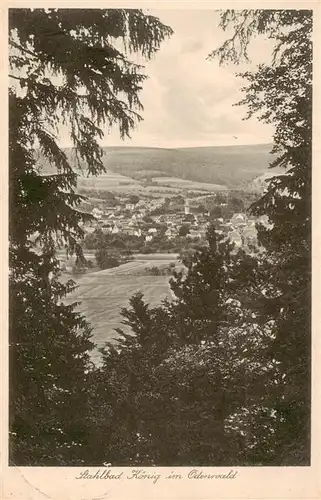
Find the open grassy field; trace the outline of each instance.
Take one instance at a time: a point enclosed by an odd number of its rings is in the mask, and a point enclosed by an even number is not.
[[[103,190],[114,191],[128,191],[128,189],[134,190],[140,187],[140,182],[136,180],[131,178],[114,172],[109,171],[97,177],[79,177],[78,182],[78,187],[82,188]]]
[[[199,192],[201,193],[205,191],[215,192],[225,188],[223,186],[207,183],[203,183],[171,177],[156,177],[151,179],[154,185],[147,185],[141,181],[109,171],[97,177],[79,177],[78,186],[82,191],[109,191],[118,194],[124,194],[133,193],[153,197],[174,195],[188,191]]]
[[[120,312],[122,307],[126,307],[133,294],[139,291],[143,292],[146,301],[152,306],[159,304],[163,299],[172,297],[170,289],[168,276],[151,276],[145,274],[145,268],[153,266],[166,267],[171,262],[177,262],[176,254],[162,255],[159,259],[156,254],[141,260],[133,261],[118,267],[97,272],[89,273],[76,279],[78,288],[65,299],[65,303],[79,302],[78,311],[83,313],[93,328],[93,339],[98,348],[104,346],[105,342],[111,340],[117,335],[114,329],[120,327],[128,331],[121,323],[122,319]],[[99,364],[100,354],[95,351],[92,356],[94,361]]]
[[[127,195],[133,193],[154,198],[161,197],[171,196],[189,191],[204,193],[204,190],[212,192],[222,189],[222,186],[198,183],[194,181],[183,180],[178,178],[162,177],[153,178],[152,181],[157,185],[146,185],[146,182],[140,181],[127,176],[118,174],[109,170],[108,172],[96,177],[90,177],[80,176],[78,180],[78,188],[80,188],[82,194],[86,194],[86,191],[90,192],[95,191],[97,193],[106,191],[111,192],[117,195]]]
[[[175,177],[168,177],[162,176],[164,177],[152,177],[152,181],[157,183],[159,185],[179,189],[177,188],[195,191],[204,191],[215,192],[226,188],[226,186],[215,184],[208,183],[204,183],[182,179]]]

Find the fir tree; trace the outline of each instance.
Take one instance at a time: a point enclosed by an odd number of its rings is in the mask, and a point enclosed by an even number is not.
[[[77,174],[66,154],[59,145],[57,137],[61,123],[68,125],[77,166],[93,176],[103,171],[102,152],[97,141],[103,137],[102,126],[117,124],[122,138],[126,136],[141,117],[139,113],[142,109],[138,94],[146,77],[143,67],[131,61],[131,54],[137,53],[146,59],[150,59],[171,31],[156,18],[137,10],[67,9],[11,9],[9,13],[10,73],[11,86],[9,91],[10,117],[9,157],[10,177],[10,424],[11,439],[10,462],[16,465],[77,465],[88,460],[85,449],[90,431],[88,400],[91,372],[91,365],[88,353],[93,346],[88,325],[74,310],[74,306],[63,305],[63,298],[73,287],[73,283],[61,284],[58,278],[58,264],[53,251],[58,243],[67,244],[70,250],[80,252],[78,241],[83,235],[79,225],[87,216],[79,208],[82,197],[76,194]]]
[[[249,81],[242,104],[249,105],[249,117],[254,115],[275,125],[274,151],[279,157],[271,164],[286,167],[283,175],[271,179],[266,194],[251,207],[254,213],[269,216],[270,227],[259,226],[259,240],[264,250],[256,255],[247,255],[242,251],[232,255],[228,243],[221,241],[213,232],[209,234],[208,247],[195,254],[186,263],[188,273],[175,275],[171,285],[176,298],[173,303],[164,302],[161,308],[150,308],[138,296],[131,302],[132,310],[124,311],[127,323],[132,329],[133,335],[122,334],[115,346],[109,346],[104,353],[104,365],[99,375],[106,385],[104,391],[111,391],[108,379],[116,389],[114,403],[107,411],[121,422],[121,433],[114,432],[104,450],[105,456],[115,463],[190,465],[195,463],[204,465],[249,464],[272,465],[304,465],[309,463],[310,363],[310,264],[311,122],[311,11],[225,11],[222,15],[222,27],[234,26],[235,34],[212,55],[238,63],[242,57],[247,58],[248,43],[253,35],[260,33],[276,40],[276,49],[271,64],[260,66],[256,72],[243,74]]]
[[[262,295],[261,274],[257,258],[233,253],[233,246],[211,228],[208,233],[208,244],[186,263],[186,273],[177,273],[171,281],[171,289],[176,298],[173,302],[164,301],[161,307],[151,308],[144,302],[141,294],[131,298],[130,309],[123,309],[124,323],[132,329],[129,334],[118,329],[119,337],[103,351],[105,361],[100,371],[96,406],[102,401],[109,402],[105,415],[113,415],[110,422],[117,420],[119,426],[113,427],[103,415],[97,425],[98,433],[108,436],[102,447],[103,459],[115,465],[135,464],[164,465],[242,465],[254,463],[258,460],[267,462],[274,450],[271,446],[274,420],[265,401],[273,391],[278,369],[275,362],[268,363],[262,354],[271,340],[272,331],[260,326],[250,307],[244,308],[239,299],[245,292],[244,283],[254,281],[256,286],[247,285],[246,293]]]
[[[260,65],[256,71],[241,74],[249,83],[244,88],[245,97],[239,104],[246,104],[249,110],[247,118],[254,116],[266,123],[274,124],[273,151],[277,156],[270,167],[284,167],[284,174],[271,178],[266,193],[251,207],[254,214],[269,216],[270,227],[259,226],[259,240],[269,252],[266,264],[266,278],[267,298],[258,304],[262,320],[274,321],[275,338],[267,351],[269,358],[278,360],[282,374],[279,394],[271,403],[277,410],[278,417],[277,438],[279,449],[274,464],[307,465],[310,459],[310,375],[311,353],[310,300],[311,278],[310,266],[311,256],[311,191],[312,123],[312,10],[246,10],[242,11],[226,11],[222,14],[221,25],[222,29],[233,28],[234,34],[209,57],[218,57],[221,63],[228,62],[239,63],[243,58],[248,59],[248,46],[251,39],[259,33],[276,42],[271,63]]]

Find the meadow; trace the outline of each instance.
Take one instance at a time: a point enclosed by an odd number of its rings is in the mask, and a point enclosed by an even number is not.
[[[138,191],[142,187],[140,182],[127,176],[122,175],[108,170],[107,172],[96,177],[91,177],[79,176],[78,181],[78,188],[85,190],[110,191],[118,194]]]
[[[227,186],[209,183],[204,183],[182,179],[175,177],[167,177],[163,176],[161,177],[153,177],[152,181],[157,183],[159,185],[179,189],[183,189],[197,191],[201,192],[204,191],[214,192],[222,190],[227,189]]]
[[[115,173],[109,170],[109,171],[97,177],[88,177],[80,176],[78,180],[78,187],[83,194],[87,191],[93,191],[100,192],[108,191],[120,195],[124,195],[133,193],[145,196],[150,196],[155,197],[175,195],[191,191],[200,193],[207,192],[215,192],[225,188],[221,186],[208,183],[202,183],[171,177],[157,177],[150,179],[151,184],[131,178],[127,176]]]
[[[171,299],[172,295],[170,289],[168,276],[154,276],[146,275],[145,267],[157,266],[161,268],[166,267],[172,262],[177,263],[177,254],[163,254],[159,257],[153,254],[149,256],[141,256],[136,260],[111,269],[89,273],[76,278],[72,277],[77,283],[77,289],[65,299],[66,303],[80,302],[77,310],[85,316],[93,328],[93,340],[98,348],[103,347],[106,341],[110,341],[117,336],[115,329],[120,328],[128,332],[128,328],[122,324],[121,308],[129,306],[129,300],[136,292],[141,291],[144,295],[146,302],[153,306],[158,305],[165,298]],[[93,362],[99,364],[101,355],[96,349],[92,355]]]

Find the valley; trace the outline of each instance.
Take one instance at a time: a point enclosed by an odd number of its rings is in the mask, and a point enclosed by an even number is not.
[[[84,240],[80,243],[84,251],[85,267],[78,271],[74,257],[68,260],[65,249],[57,249],[56,255],[62,264],[62,280],[74,279],[78,288],[66,298],[66,303],[79,302],[78,311],[82,313],[91,324],[94,341],[99,349],[116,336],[116,328],[129,329],[122,323],[121,308],[129,306],[129,299],[140,290],[151,307],[160,304],[163,299],[172,297],[169,283],[171,270],[182,269],[181,259],[182,253],[194,251],[197,246],[205,244],[207,227],[212,223],[237,246],[255,243],[256,233],[255,226],[256,218],[245,216],[246,208],[264,188],[264,179],[268,178],[269,145],[253,146],[178,149],[174,150],[151,148],[105,148],[103,157],[107,172],[96,177],[79,175],[77,191],[88,199],[81,206],[82,210],[93,215],[94,221],[84,225]],[[91,354],[95,363],[99,364],[101,356],[97,349]],[[74,166],[72,150],[68,149],[66,154]],[[47,163],[42,166],[46,173],[51,173],[52,169]],[[97,261],[98,252],[103,256]]]

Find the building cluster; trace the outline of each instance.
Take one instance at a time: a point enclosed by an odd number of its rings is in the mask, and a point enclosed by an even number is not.
[[[170,210],[164,199],[143,199],[134,204],[125,202],[116,206],[95,205],[91,212],[93,217],[91,222],[87,222],[82,229],[88,234],[100,229],[106,234],[121,234],[141,237],[146,242],[150,242],[159,237],[171,240],[180,236],[192,240],[205,240],[206,234],[209,224],[213,223],[218,233],[230,239],[236,249],[242,247],[251,254],[253,247],[257,247],[257,233],[256,226],[258,222],[268,227],[268,218],[264,216],[260,218],[243,213],[235,213],[228,219],[219,218],[210,220],[210,214],[206,212],[201,212],[190,205],[187,199],[184,204],[174,210]],[[57,239],[57,256],[61,262],[62,268],[68,271],[73,268],[77,259],[76,255],[69,256],[65,247]],[[35,252],[40,253],[42,247],[39,233],[34,233],[30,238]]]
[[[256,242],[257,236],[256,226],[257,218],[249,216],[243,213],[235,213],[229,220],[225,221],[222,219],[218,219],[218,232],[222,234],[224,232],[235,245],[236,247],[240,247],[245,245],[249,243],[253,244]]]
[[[142,199],[135,203],[125,203],[115,206],[105,206],[100,208],[96,207],[92,209],[93,221],[84,228],[88,234],[98,228],[106,234],[124,234],[139,237],[143,237],[146,242],[151,241],[160,234],[170,240],[180,235],[190,239],[204,239],[210,221],[208,212],[201,213],[189,204],[189,200],[178,210],[173,211],[163,208],[165,199]],[[236,213],[228,220],[220,218],[213,221],[219,233],[224,234],[238,247],[256,243],[257,237],[256,224],[259,218],[241,213]],[[182,230],[186,226],[186,231]]]
[[[89,233],[98,228],[102,230],[105,234],[125,234],[135,236],[144,237],[146,241],[150,241],[157,235],[161,234],[167,238],[172,239],[178,236],[182,227],[187,226],[189,231],[186,237],[191,238],[201,238],[205,236],[208,222],[208,214],[194,214],[187,200],[180,210],[171,212],[164,208],[164,199],[158,199],[156,200],[140,200],[137,204],[125,203],[123,205],[99,208],[95,207],[91,213],[94,217],[93,221],[85,226],[85,232]]]

